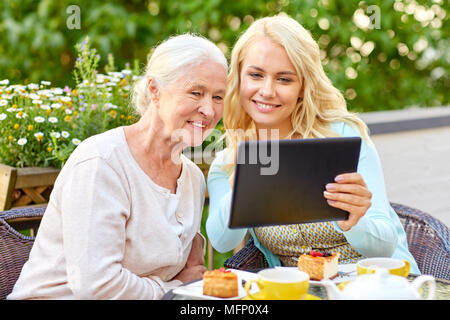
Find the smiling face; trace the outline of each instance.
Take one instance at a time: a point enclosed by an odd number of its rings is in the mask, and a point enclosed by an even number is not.
[[[179,78],[175,82],[160,90],[159,89],[158,108],[159,115],[163,123],[165,133],[171,136],[178,135],[182,137],[183,143],[189,146],[196,146],[201,144],[218,122],[222,116],[223,110],[223,99],[226,89],[226,71],[223,66],[218,63],[211,60],[206,60],[195,66],[189,67],[185,70],[184,75]]]
[[[302,84],[291,61],[288,56],[285,49],[268,38],[261,38],[250,45],[241,64],[240,77],[240,100],[241,104],[250,117],[254,120],[257,129],[279,129],[279,134],[280,138],[285,137],[292,130],[291,115],[294,110],[301,95],[301,90]]]

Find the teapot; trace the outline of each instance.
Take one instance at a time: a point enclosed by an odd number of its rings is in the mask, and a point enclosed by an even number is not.
[[[379,269],[373,274],[367,274],[358,276],[355,280],[350,282],[340,290],[332,281],[328,280],[321,282],[326,288],[329,299],[336,300],[419,300],[423,298],[419,290],[424,283],[428,282],[429,286],[426,299],[431,300],[435,297],[436,286],[434,277],[427,275],[420,276],[410,283],[406,278],[399,276],[390,274],[387,269]]]

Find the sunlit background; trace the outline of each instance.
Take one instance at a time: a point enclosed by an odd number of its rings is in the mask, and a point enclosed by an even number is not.
[[[93,0],[2,0],[0,7],[0,80],[8,79],[11,84],[25,84],[42,81],[49,81],[56,87],[73,87],[75,81],[72,72],[76,56],[75,44],[89,36],[92,46],[97,49],[101,57],[99,68],[101,72],[110,58],[119,70],[130,64],[138,63],[142,68],[151,48],[172,34],[188,32],[200,33],[214,41],[228,57],[237,37],[256,19],[264,16],[285,13],[296,19],[311,32],[320,45],[322,61],[328,75],[345,96],[351,109],[357,112],[392,109],[399,109],[411,106],[427,106],[446,105],[449,101],[450,78],[448,73],[450,60],[448,15],[449,1],[444,0],[430,1],[399,0],[377,1],[327,0],[287,0],[271,1],[249,0],[239,1],[217,0],[154,1],[128,0],[113,1]],[[70,16],[66,9],[71,5],[77,5],[80,10],[80,29],[68,29],[67,22]]]

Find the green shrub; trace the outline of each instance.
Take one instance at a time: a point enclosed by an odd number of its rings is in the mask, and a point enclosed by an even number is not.
[[[21,84],[10,84],[8,79],[0,81],[0,163],[16,167],[36,166],[61,168],[77,145],[86,138],[116,127],[133,123],[137,118],[130,107],[128,99],[136,70],[125,69],[119,72],[115,71],[112,65],[108,65],[110,70],[106,75],[98,73],[96,69],[100,58],[95,49],[91,49],[87,38],[82,44],[77,45],[78,55],[75,65],[74,76],[77,84],[73,90],[67,86],[63,88],[53,87],[49,81],[43,81],[39,83]]]

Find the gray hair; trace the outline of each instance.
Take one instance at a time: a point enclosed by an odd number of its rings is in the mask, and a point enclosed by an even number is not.
[[[163,88],[177,80],[184,72],[186,67],[194,66],[206,60],[212,60],[218,63],[224,67],[227,72],[228,68],[228,63],[223,53],[216,45],[206,38],[188,33],[183,35],[173,36],[156,47],[149,60],[144,73],[134,84],[132,94],[132,103],[135,109],[140,115],[144,114],[151,101],[149,90],[147,86],[149,78],[153,78],[159,88]]]

